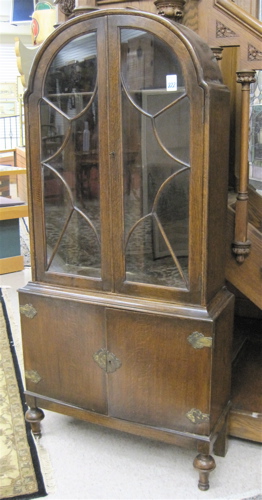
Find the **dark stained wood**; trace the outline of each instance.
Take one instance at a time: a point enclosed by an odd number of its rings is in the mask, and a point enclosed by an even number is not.
[[[212,428],[222,412],[222,408],[225,408],[230,399],[231,385],[231,368],[232,346],[232,334],[233,328],[234,298],[228,293],[227,300],[224,296],[225,304],[220,304],[214,319],[214,323],[215,347],[213,354],[211,384],[211,413],[212,417],[211,424]]]
[[[93,12],[73,18],[56,29],[41,47],[34,62],[25,101],[27,140],[27,162],[29,173],[30,215],[32,232],[33,280],[19,292],[26,377],[26,396],[30,408],[27,417],[38,435],[42,413],[36,410],[41,407],[112,428],[195,449],[200,455],[194,463],[200,474],[199,489],[209,489],[208,474],[216,466],[211,451],[225,455],[227,437],[226,424],[229,410],[233,297],[225,287],[225,240],[221,235],[225,234],[226,217],[229,97],[228,91],[220,79],[220,73],[212,53],[194,33],[155,15],[128,10],[116,9]],[[124,182],[123,169],[125,148],[123,134],[129,116],[129,153],[137,153],[139,148],[141,119],[132,120],[132,112],[126,114],[122,102],[119,27],[150,32],[166,46],[166,50],[176,54],[183,72],[183,80],[190,105],[190,127],[189,248],[188,281],[184,286],[171,286],[166,282],[161,285],[128,280],[126,275]],[[101,277],[86,277],[79,272],[63,271],[70,261],[55,269],[47,266],[46,220],[48,211],[44,204],[42,164],[52,162],[52,158],[44,161],[41,149],[41,124],[39,108],[50,63],[61,47],[73,38],[97,31],[98,148],[95,157],[99,167],[101,254]],[[145,43],[141,49],[139,44],[131,42],[134,60],[142,55],[144,73],[140,75],[143,82],[149,82],[154,72],[150,63],[154,61],[154,43]],[[73,169],[81,152],[69,144],[66,151]],[[81,242],[81,231],[76,227],[76,248]]]
[[[255,190],[250,187],[248,191],[249,202],[248,207],[248,220],[256,229],[262,233],[262,197]]]
[[[262,370],[261,361],[262,357],[261,326],[261,320],[257,319],[243,318],[239,318],[237,322],[236,328],[246,332],[251,331],[253,334],[247,337],[240,353],[233,366],[232,389],[232,408],[230,412],[229,423],[229,429],[230,435],[259,442],[262,442],[262,394],[261,390],[262,378]]]
[[[20,298],[22,305],[30,304],[36,310],[36,315],[32,318],[28,318],[25,314],[21,314],[21,323],[23,331],[24,359],[26,374],[27,388],[32,391],[36,390],[43,395],[98,412],[107,413],[106,390],[106,381],[104,373],[93,360],[93,354],[105,345],[104,309],[75,302],[50,298],[39,297],[21,293]],[[36,381],[30,377],[31,372],[36,372],[40,380]],[[36,342],[35,333],[38,337]]]
[[[225,235],[226,224],[227,196],[228,176],[227,172],[221,173],[220,162],[227,166],[229,152],[228,148],[229,122],[229,112],[222,119],[220,118],[221,106],[229,106],[228,92],[220,92],[212,90],[210,93],[210,114],[209,121],[210,147],[208,184],[207,188],[209,193],[209,202],[206,215],[208,224],[206,230],[206,235],[208,248],[212,250],[207,253],[207,266],[206,273],[208,302],[223,285],[225,272],[225,241],[222,235]],[[221,149],[221,143],[227,146]],[[217,240],[217,235],[221,236]]]
[[[187,412],[194,408],[199,408],[203,413],[210,414],[209,400],[210,384],[202,382],[205,376],[209,381],[211,374],[211,352],[209,348],[196,350],[189,343],[187,339],[192,332],[200,328],[202,333],[206,336],[212,335],[212,322],[200,325],[195,319],[186,323],[182,318],[164,318],[160,316],[114,311],[107,311],[109,343],[109,350],[115,353],[122,362],[122,367],[109,380],[110,415],[127,420],[191,432],[196,431],[200,434],[209,434],[210,430],[207,423],[196,425],[188,419]]]
[[[33,406],[27,410],[25,414],[25,419],[31,426],[32,431],[34,436],[38,438],[42,437],[41,436],[41,421],[43,420],[44,416],[44,412],[39,408]]]
[[[245,410],[250,406],[250,410],[253,411],[261,412],[262,408],[262,394],[260,390],[262,373],[261,360],[262,350],[261,327],[261,319],[236,316],[234,322],[234,332],[245,337],[245,342],[242,347],[238,356],[234,361],[233,366],[232,388],[233,408],[236,406],[240,409]],[[254,391],[250,391],[250,381],[253,380],[252,385],[254,387]],[[245,382],[245,377],[244,373],[246,373],[249,380]],[[249,402],[245,402],[246,398],[248,398]]]
[[[262,237],[261,232],[251,224],[248,224],[247,236],[251,244],[250,254],[242,264],[237,263],[233,255],[231,246],[234,238],[234,230],[235,212],[232,207],[228,207],[227,216],[227,233],[226,256],[226,279],[255,304],[258,308],[262,309],[261,278],[261,259]]]
[[[224,82],[230,90],[230,130],[229,153],[229,173],[228,184],[231,190],[236,189],[236,174],[238,177],[239,161],[239,143],[236,148],[236,143],[238,136],[236,133],[236,118],[237,120],[236,112],[237,98],[240,91],[236,83],[236,72],[238,68],[238,63],[237,59],[238,55],[238,47],[223,47],[221,65],[221,70]]]
[[[194,467],[200,471],[199,483],[198,484],[199,488],[201,491],[205,491],[209,489],[209,473],[215,469],[216,465],[214,460],[212,456],[208,455],[199,454],[195,459],[194,462]]]
[[[236,409],[231,410],[229,417],[229,435],[239,438],[247,440],[254,441],[258,443],[262,443],[262,413],[251,412],[250,410],[244,411],[245,410],[240,410]]]
[[[174,430],[170,431],[162,428],[161,429],[146,425],[118,419],[86,410],[63,403],[63,402],[50,399],[37,394],[26,391],[26,399],[30,407],[34,409],[33,415],[38,414],[35,410],[36,405],[47,410],[56,412],[88,422],[131,434],[163,442],[198,451],[202,448],[204,453],[208,453],[212,451],[213,447],[213,442],[217,437],[216,433],[217,429],[209,436],[197,436],[194,434],[186,433]],[[40,421],[42,420],[40,416]]]

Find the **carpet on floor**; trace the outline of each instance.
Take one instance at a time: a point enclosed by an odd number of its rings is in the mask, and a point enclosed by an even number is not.
[[[24,414],[27,409],[23,391],[23,386],[13,340],[5,302],[0,288],[0,404],[0,499],[4,500],[11,499],[21,500],[41,497],[46,496],[46,492],[35,443],[31,431],[30,426],[25,422]]]

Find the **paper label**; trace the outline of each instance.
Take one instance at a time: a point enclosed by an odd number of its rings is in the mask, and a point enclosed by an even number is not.
[[[176,91],[177,89],[177,75],[166,75],[166,90],[169,91]]]

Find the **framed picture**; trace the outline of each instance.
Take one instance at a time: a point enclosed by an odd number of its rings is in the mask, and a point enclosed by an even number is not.
[[[16,83],[7,83],[3,82],[5,83],[0,83],[0,99],[16,99],[17,95],[17,87]]]
[[[15,100],[9,101],[0,101],[0,117],[2,117],[15,116],[17,113],[17,101]]]

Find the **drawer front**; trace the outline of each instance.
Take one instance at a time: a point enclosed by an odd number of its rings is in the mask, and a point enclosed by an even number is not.
[[[116,371],[108,376],[109,400],[109,415],[127,420],[169,429],[173,429],[200,434],[209,434],[209,419],[212,346],[212,322],[200,322],[196,320],[164,317],[140,313],[111,310],[107,310],[108,349],[121,361],[121,367]],[[204,344],[200,348],[192,345],[188,337],[194,332],[201,333],[200,340]]]
[[[47,397],[90,410],[102,413],[107,413],[106,388],[106,374],[98,367],[93,358],[93,354],[100,348],[105,346],[105,328],[104,309],[90,305],[69,300],[38,296],[31,294],[20,292],[20,301],[21,321],[26,381],[27,390]]]

